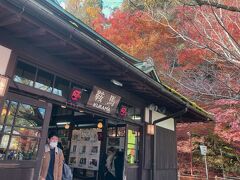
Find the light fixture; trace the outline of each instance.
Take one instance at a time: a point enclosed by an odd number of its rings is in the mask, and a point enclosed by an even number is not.
[[[86,88],[82,88],[83,91],[87,92],[88,90]]]
[[[57,125],[61,125],[70,124],[70,122],[57,122]]]
[[[5,96],[8,84],[9,78],[8,78],[4,76],[0,75],[0,97],[4,97]]]
[[[99,129],[102,129],[103,128],[103,124],[102,121],[99,121],[97,125],[98,130]]]
[[[45,103],[46,101],[44,99],[40,99],[38,100]]]
[[[134,120],[141,120],[141,116],[132,116],[131,119]]]
[[[66,105],[61,105],[61,108],[65,109],[66,107]]]
[[[69,124],[65,124],[64,128],[67,129],[71,128],[70,127],[70,125]]]
[[[147,127],[147,134],[150,135],[154,135],[155,131],[155,126],[152,124],[148,124]]]
[[[111,79],[111,82],[116,85],[122,87],[124,85],[122,83],[114,79]]]
[[[90,124],[78,124],[77,127],[95,127],[97,125],[94,123]]]
[[[66,104],[62,104],[61,107],[62,108],[64,109],[67,108],[67,102],[64,103]]]

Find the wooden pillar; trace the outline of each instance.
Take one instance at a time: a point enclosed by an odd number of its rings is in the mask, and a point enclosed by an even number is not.
[[[106,155],[107,140],[108,128],[108,121],[109,120],[105,119],[103,121],[102,138],[100,151],[99,166],[98,180],[104,180],[105,163],[106,161],[107,156]]]

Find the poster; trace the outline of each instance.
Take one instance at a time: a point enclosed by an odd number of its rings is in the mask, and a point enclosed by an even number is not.
[[[111,147],[114,147],[120,151],[123,151],[124,150],[125,138],[126,137],[108,137],[107,140],[107,149]]]
[[[100,129],[95,128],[91,128],[87,129],[73,130],[72,134],[72,138],[70,152],[69,163],[71,167],[92,170],[98,170],[99,166],[100,148],[101,143],[98,139],[98,132],[99,132],[103,131]]]

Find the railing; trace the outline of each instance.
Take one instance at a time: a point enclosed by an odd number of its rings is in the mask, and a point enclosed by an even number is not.
[[[178,173],[178,180],[207,180],[207,178],[203,176],[199,176],[195,175],[191,176],[192,175],[181,175],[183,174],[179,175]],[[230,177],[228,176],[224,177],[220,177],[214,176],[216,177],[209,177],[208,180],[240,180],[240,177]]]

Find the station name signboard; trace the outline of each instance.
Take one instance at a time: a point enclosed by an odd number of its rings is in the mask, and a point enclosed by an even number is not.
[[[94,87],[92,91],[89,99],[87,103],[87,105],[88,107],[102,111],[106,113],[113,114],[115,113],[118,105],[121,98],[121,97],[112,93],[102,89],[95,86]]]

